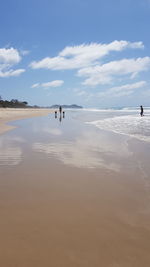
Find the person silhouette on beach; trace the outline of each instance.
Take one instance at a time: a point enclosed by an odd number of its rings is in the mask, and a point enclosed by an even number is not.
[[[142,105],[140,106],[141,112],[140,113],[141,117],[144,116],[143,111],[144,113],[143,108],[143,106]]]
[[[59,111],[61,115],[62,112],[62,106],[59,106]]]
[[[63,111],[63,118],[65,118],[65,111]]]

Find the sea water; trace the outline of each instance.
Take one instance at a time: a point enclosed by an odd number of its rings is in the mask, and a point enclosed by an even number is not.
[[[71,110],[66,110],[65,118],[60,119],[59,114],[57,118],[51,112],[48,116],[21,120],[11,123],[17,127],[17,128],[0,136],[0,166],[4,168],[3,170],[7,171],[7,166],[21,166],[28,169],[33,165],[32,162],[37,165],[39,163],[42,167],[43,162],[46,163],[49,169],[54,159],[58,163],[80,168],[101,168],[114,171],[118,171],[126,165],[130,168],[137,165],[133,162],[134,160],[139,163],[143,159],[145,163],[148,158],[146,152],[150,144],[150,108],[144,109],[144,116],[140,118],[139,109],[131,108],[125,109],[93,109]],[[129,146],[129,139],[138,141],[138,145],[134,148]],[[135,154],[138,160],[132,157],[134,150],[137,150]],[[141,146],[144,149],[141,155]]]
[[[88,123],[98,128],[99,129],[108,131],[129,136],[136,139],[147,142],[150,142],[150,108],[145,108],[144,116],[140,117],[140,112],[138,108],[130,107],[131,108],[113,109],[91,109],[83,110],[91,113],[95,113],[93,114],[94,116],[88,121],[87,119],[86,123]],[[96,117],[95,121],[94,117]]]

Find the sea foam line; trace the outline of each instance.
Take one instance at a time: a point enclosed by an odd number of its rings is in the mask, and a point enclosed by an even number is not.
[[[141,117],[133,115],[130,115],[126,116],[115,116],[117,117],[103,119],[91,122],[86,122],[89,124],[95,125],[97,128],[108,131],[111,131],[118,134],[128,135],[128,136],[136,138],[143,141],[150,142],[150,116]]]

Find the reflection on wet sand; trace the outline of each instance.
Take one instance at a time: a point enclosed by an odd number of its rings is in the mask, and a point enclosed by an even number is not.
[[[21,144],[25,141],[21,138],[17,137],[9,138],[11,137],[6,137],[2,136],[0,140],[0,165],[18,165],[22,160],[23,153],[22,151]]]
[[[58,113],[56,110],[54,114],[55,114],[55,119],[59,119],[60,123],[62,120],[63,118],[64,120],[65,116],[65,111]]]
[[[74,140],[62,142],[41,143],[37,143],[37,142],[33,144],[33,150],[37,152],[45,153],[51,157],[54,156],[60,160],[65,164],[72,165],[76,167],[93,168],[97,167],[106,169],[110,170],[119,171],[121,167],[120,159],[125,160],[132,156],[132,153],[129,151],[127,142],[122,142],[121,144],[116,140],[112,140],[106,136],[101,134],[100,136],[96,131],[92,131],[88,130],[90,131],[82,133],[83,134]]]
[[[44,126],[42,129],[43,132],[46,133],[56,136],[61,136],[62,135],[62,131],[60,129],[56,128],[51,128],[47,126]]]

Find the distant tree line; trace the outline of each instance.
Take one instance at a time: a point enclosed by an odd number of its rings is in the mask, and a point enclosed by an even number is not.
[[[24,101],[23,102],[16,99],[12,99],[11,101],[6,100],[2,100],[2,98],[0,95],[0,108],[8,108],[6,107],[11,108],[24,108],[29,107],[28,104],[28,102]]]

